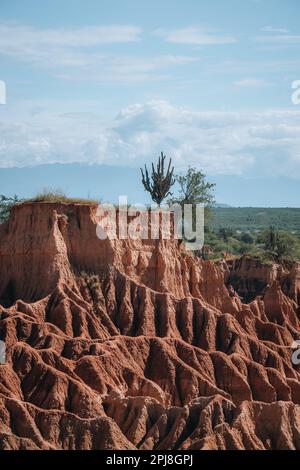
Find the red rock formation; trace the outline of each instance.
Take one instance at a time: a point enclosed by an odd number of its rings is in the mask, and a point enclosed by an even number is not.
[[[247,258],[220,266],[185,253],[177,240],[99,240],[96,235],[97,210],[95,206],[71,204],[27,203],[15,207],[9,222],[0,226],[0,337],[7,345],[7,362],[0,366],[0,449],[300,449],[300,373],[291,360],[291,343],[299,338],[299,264],[283,268],[278,265],[263,267]],[[248,303],[243,303],[235,288],[242,294],[251,293]]]
[[[225,266],[226,273],[225,278],[225,283],[232,285],[245,301],[250,301],[265,292],[266,288],[272,284],[276,280],[280,283],[282,290],[290,297],[294,300],[299,303],[300,295],[300,262],[282,264],[270,263],[263,264],[258,258],[245,255],[239,259],[229,261]]]

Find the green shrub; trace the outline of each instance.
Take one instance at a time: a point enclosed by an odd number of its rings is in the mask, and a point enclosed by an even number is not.
[[[12,207],[18,202],[19,202],[18,196],[11,197],[7,197],[3,195],[0,195],[0,224],[3,223],[8,220]]]

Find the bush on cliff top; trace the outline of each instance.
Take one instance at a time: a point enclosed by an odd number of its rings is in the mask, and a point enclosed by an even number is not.
[[[67,203],[90,204],[99,204],[100,200],[95,199],[83,198],[75,198],[67,197],[61,190],[57,189],[53,190],[48,190],[46,189],[41,192],[37,194],[32,198],[27,199],[21,202],[44,202],[63,203]]]
[[[68,197],[60,190],[45,190],[35,195],[33,198],[23,199],[19,199],[18,196],[8,197],[0,194],[0,224],[4,223],[9,219],[12,207],[17,204],[19,205],[28,202],[39,202],[62,203],[87,204],[97,205],[100,204],[100,200],[94,199],[74,198]]]

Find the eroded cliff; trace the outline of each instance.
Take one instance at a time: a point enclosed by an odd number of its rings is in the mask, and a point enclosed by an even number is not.
[[[299,339],[299,265],[262,267],[246,259],[236,261],[234,266],[204,261],[187,253],[177,240],[99,240],[96,235],[97,207],[90,205],[39,203],[26,203],[15,207],[8,223],[0,225],[0,339],[6,342],[7,360],[0,368],[0,449],[300,449],[300,371],[291,361],[293,341]]]

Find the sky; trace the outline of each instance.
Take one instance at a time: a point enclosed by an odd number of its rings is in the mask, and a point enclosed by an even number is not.
[[[282,205],[300,205],[300,197],[295,199],[295,191],[287,192],[289,186],[296,187],[300,179],[300,106],[292,102],[292,83],[300,79],[300,0],[151,0],[64,0],[0,0],[0,79],[6,83],[6,105],[0,105],[0,168],[24,167],[54,163],[102,164],[136,168],[155,159],[162,150],[173,159],[177,171],[184,171],[190,165],[202,169],[212,180],[237,182],[236,205],[251,205],[251,196],[239,195],[243,179],[263,187],[266,180],[268,205],[279,204],[278,191],[284,193]],[[261,198],[259,205],[264,205],[264,194],[260,190]]]

